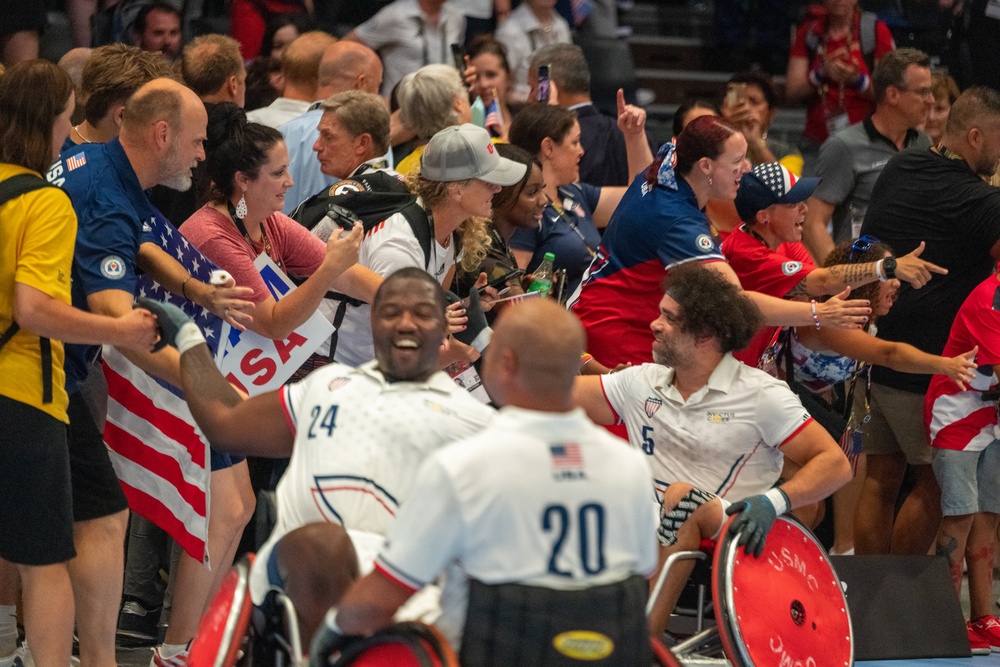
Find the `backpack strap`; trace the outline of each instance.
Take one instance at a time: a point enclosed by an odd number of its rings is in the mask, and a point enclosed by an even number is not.
[[[38,176],[31,174],[19,174],[0,181],[0,207],[9,201],[36,190],[47,187],[56,187]],[[39,337],[39,341],[41,356],[41,364],[43,395],[43,404],[53,403],[53,381],[51,343],[47,337]],[[12,339],[20,329],[18,323],[12,320],[11,324],[0,336],[0,351]]]

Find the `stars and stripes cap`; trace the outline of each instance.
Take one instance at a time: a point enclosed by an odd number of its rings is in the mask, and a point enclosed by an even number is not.
[[[736,209],[743,222],[754,223],[757,212],[776,204],[794,204],[802,202],[812,195],[821,180],[815,177],[798,178],[780,163],[773,162],[755,165],[749,173],[743,174],[735,202]]]
[[[516,185],[524,176],[528,166],[502,157],[497,152],[488,132],[484,129],[470,123],[446,128],[435,134],[425,148],[421,157],[421,175],[432,181],[449,182],[477,179],[489,183],[504,186]]]

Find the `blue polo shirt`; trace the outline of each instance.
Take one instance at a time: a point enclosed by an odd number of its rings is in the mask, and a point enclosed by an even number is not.
[[[632,182],[615,211],[604,234],[599,252],[583,280],[581,289],[571,300],[571,307],[587,331],[589,352],[603,364],[612,366],[627,361],[637,364],[651,361],[653,335],[648,325],[659,316],[658,305],[663,293],[662,283],[666,272],[688,262],[726,261],[699,206],[694,191],[682,177],[677,178],[677,190],[646,184],[645,174],[640,174]]]
[[[87,295],[114,288],[135,294],[137,281],[137,258],[141,243],[147,241],[157,212],[147,198],[118,139],[104,144],[81,144],[68,147],[48,172],[47,177],[50,182],[63,188],[69,195],[78,219],[78,227],[72,274],[72,300],[75,307],[88,311]],[[65,365],[68,392],[73,393],[86,376],[88,363],[98,355],[101,346],[85,345],[67,345]]]
[[[559,202],[551,202],[544,208],[542,219],[537,230],[517,229],[508,243],[511,248],[534,253],[527,267],[528,274],[534,271],[542,261],[545,253],[551,252],[555,255],[554,269],[566,268],[567,283],[564,294],[573,294],[601,243],[601,237],[595,226],[592,216],[600,196],[601,188],[582,183],[576,183],[558,187]]]

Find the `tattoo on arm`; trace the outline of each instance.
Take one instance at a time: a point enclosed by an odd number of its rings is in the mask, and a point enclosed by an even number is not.
[[[862,264],[846,264],[836,265],[829,268],[830,273],[839,280],[849,285],[854,285],[863,284],[877,278],[877,274],[874,263],[869,262]]]
[[[808,295],[806,284],[806,279],[805,277],[799,282],[793,288],[786,293],[785,297],[791,299]]]

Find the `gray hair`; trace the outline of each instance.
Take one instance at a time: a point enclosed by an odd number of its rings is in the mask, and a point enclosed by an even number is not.
[[[397,89],[397,98],[400,110],[400,120],[405,126],[414,131],[421,140],[427,140],[442,129],[458,124],[459,119],[454,109],[454,103],[457,98],[467,94],[460,75],[453,66],[441,64],[434,64],[425,66],[403,78]]]
[[[550,65],[550,79],[554,82],[560,91],[572,94],[590,94],[591,74],[583,51],[579,46],[570,44],[550,44],[539,49],[532,54],[529,66],[531,72],[535,72],[540,65]]]
[[[374,153],[373,157],[385,154],[388,150],[390,131],[390,117],[384,101],[379,95],[356,90],[349,90],[332,95],[320,104],[324,110],[334,112],[336,119],[353,138],[366,133],[371,135]]]

